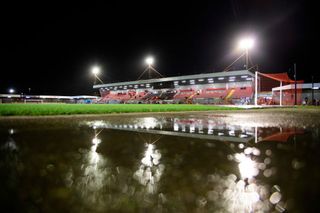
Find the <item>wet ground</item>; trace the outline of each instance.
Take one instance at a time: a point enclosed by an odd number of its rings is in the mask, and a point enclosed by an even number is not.
[[[22,118],[14,117],[0,118],[0,188],[1,212],[274,212],[317,212],[320,193],[320,172],[319,168],[320,144],[319,136],[320,130],[320,114],[318,110],[296,111],[269,110],[263,111],[250,110],[241,112],[218,112],[131,114],[124,115]]]

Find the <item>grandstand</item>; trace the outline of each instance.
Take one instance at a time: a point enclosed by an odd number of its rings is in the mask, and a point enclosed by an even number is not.
[[[254,74],[247,70],[241,70],[237,71],[232,71],[180,76],[152,79],[113,83],[93,85],[93,89],[99,89],[101,96],[100,103],[190,103],[213,104],[252,104],[254,96]]]

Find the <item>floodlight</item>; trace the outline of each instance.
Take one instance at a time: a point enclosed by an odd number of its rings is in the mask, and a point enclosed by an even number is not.
[[[241,40],[240,39],[239,46],[241,49],[251,49],[254,45],[254,40],[251,38],[246,38]]]
[[[11,93],[11,94],[15,92],[15,90],[11,88],[10,90],[9,88],[9,93]]]
[[[152,57],[147,57],[145,61],[149,66],[153,64],[154,62],[154,58]]]
[[[94,66],[92,69],[92,73],[95,75],[99,74],[100,72],[100,68],[98,66]]]

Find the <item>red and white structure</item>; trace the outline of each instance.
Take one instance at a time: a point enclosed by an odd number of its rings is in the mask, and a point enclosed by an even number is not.
[[[214,104],[252,104],[254,96],[254,75],[251,71],[244,70],[237,71],[221,72],[204,74],[190,75],[152,79],[113,83],[94,85],[94,89],[99,89],[101,96],[100,102],[105,103],[191,103]]]

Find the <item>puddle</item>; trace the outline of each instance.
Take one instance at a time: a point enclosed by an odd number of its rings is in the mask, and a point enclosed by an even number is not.
[[[192,212],[286,212],[311,212],[317,209],[317,199],[320,194],[319,147],[319,124],[315,122],[296,124],[289,120],[283,121],[277,116],[278,122],[266,122],[266,116],[259,120],[249,115],[222,115],[192,114],[185,115],[134,116],[81,119],[60,122],[48,120],[14,123],[2,123],[0,130],[0,155],[1,187],[0,194],[4,209],[14,212],[26,211],[31,212],[64,211],[68,209],[73,212],[99,212],[114,211],[135,212],[139,211]]]

